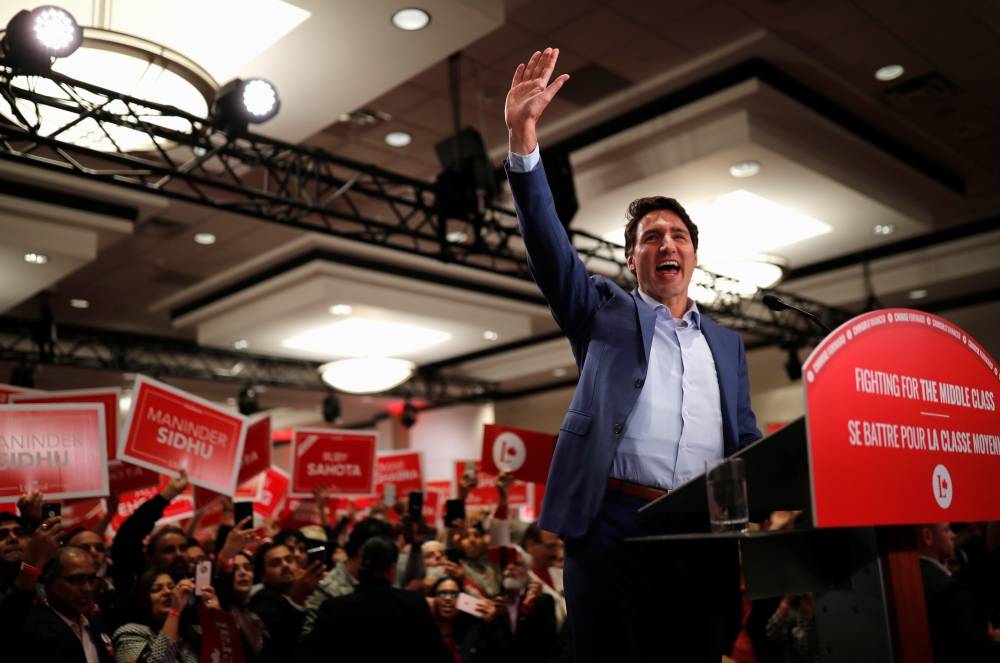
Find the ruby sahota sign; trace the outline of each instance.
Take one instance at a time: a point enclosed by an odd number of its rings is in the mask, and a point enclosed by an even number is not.
[[[190,483],[231,496],[236,490],[248,422],[247,418],[199,397],[144,376],[138,376],[133,389],[133,400],[118,457],[134,464],[174,476],[181,470],[186,470]]]
[[[292,444],[292,471],[290,495],[294,497],[309,497],[316,487],[326,487],[330,494],[341,496],[363,496],[372,495],[374,491],[377,433],[373,431],[359,431],[324,429],[294,429]]]
[[[23,404],[0,406],[0,502],[14,502],[24,493],[40,490],[50,499],[96,497],[108,495],[107,451],[103,408],[96,404]]]
[[[803,366],[810,470],[815,524],[823,527],[901,524],[947,521],[980,521],[1000,519],[1000,493],[995,486],[1000,473],[1000,367],[971,336],[945,319],[923,312],[906,309],[889,309],[865,313],[839,326],[813,352]]]

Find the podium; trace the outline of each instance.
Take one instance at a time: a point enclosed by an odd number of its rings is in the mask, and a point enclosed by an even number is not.
[[[803,365],[807,415],[734,454],[745,461],[750,521],[761,522],[773,511],[802,511],[791,530],[710,533],[705,476],[699,476],[639,510],[640,517],[652,524],[667,522],[690,524],[685,530],[629,540],[634,545],[682,545],[686,542],[739,541],[748,596],[755,599],[812,592],[821,662],[932,663],[932,654],[914,526],[921,523],[1000,520],[1000,492],[992,488],[1000,469],[1000,419],[998,412],[1000,372],[996,363],[966,333],[938,317],[904,308],[866,313],[845,323],[826,338]]]

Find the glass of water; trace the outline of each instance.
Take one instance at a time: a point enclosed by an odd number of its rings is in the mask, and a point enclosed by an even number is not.
[[[732,458],[720,461],[706,461],[705,472],[710,523],[712,532],[739,531],[746,531],[749,518],[744,460],[740,458]]]

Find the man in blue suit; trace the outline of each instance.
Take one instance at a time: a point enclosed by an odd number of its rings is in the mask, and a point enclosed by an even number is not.
[[[660,196],[638,199],[629,206],[625,234],[627,263],[639,284],[630,294],[601,276],[588,276],[557,215],[538,152],[536,125],[544,110],[569,77],[563,74],[550,83],[559,49],[546,49],[518,67],[506,100],[505,116],[511,139],[507,170],[530,268],[558,324],[568,336],[580,371],[578,386],[562,424],[549,476],[539,525],[566,538],[565,588],[576,661],[719,661],[723,650],[727,611],[738,608],[738,565],[734,546],[699,543],[646,546],[625,543],[623,539],[668,531],[679,523],[644,524],[635,514],[639,508],[704,471],[705,464],[729,455],[761,437],[750,404],[745,352],[740,337],[701,314],[687,291],[697,260],[698,230],[678,201]]]

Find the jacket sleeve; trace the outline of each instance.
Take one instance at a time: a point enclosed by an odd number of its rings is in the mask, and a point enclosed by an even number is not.
[[[558,324],[571,337],[584,328],[600,305],[602,300],[559,219],[543,167],[539,166],[526,173],[513,172],[507,167],[507,175],[513,195],[521,233],[526,249],[529,269],[547,302]]]
[[[144,567],[143,540],[150,534],[169,503],[165,498],[157,494],[143,504],[127,519],[123,522],[114,539],[111,550],[113,579],[116,592],[127,601],[135,577]]]
[[[743,448],[760,439],[762,435],[757,426],[756,417],[751,407],[750,400],[750,390],[745,348],[742,339],[738,337],[738,376],[739,384],[738,389],[737,412],[739,447]]]

